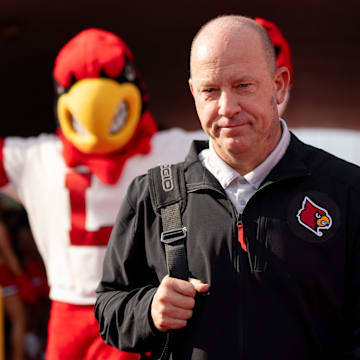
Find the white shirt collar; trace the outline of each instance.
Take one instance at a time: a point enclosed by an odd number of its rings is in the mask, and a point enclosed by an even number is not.
[[[280,119],[282,130],[282,134],[280,140],[275,148],[265,160],[253,170],[243,176],[241,175],[218,156],[214,149],[211,139],[209,141],[209,149],[202,151],[199,155],[200,160],[204,163],[205,162],[208,169],[217,179],[225,190],[235,179],[241,182],[247,182],[257,189],[265,178],[276,164],[278,163],[285,153],[290,141],[290,133],[284,120]]]

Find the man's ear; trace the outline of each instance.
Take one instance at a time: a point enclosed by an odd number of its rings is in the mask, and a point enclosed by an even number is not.
[[[287,91],[289,90],[290,82],[290,73],[288,69],[288,68],[283,66],[277,69],[275,75],[274,79],[276,90],[276,100],[278,105],[282,103],[285,99]]]
[[[194,91],[193,87],[192,80],[190,77],[188,81],[190,89],[190,90],[193,96],[194,96]]]

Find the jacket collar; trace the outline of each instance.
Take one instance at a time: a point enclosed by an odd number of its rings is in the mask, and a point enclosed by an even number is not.
[[[262,185],[292,178],[302,177],[311,175],[311,170],[306,159],[309,154],[309,152],[313,153],[310,147],[301,142],[292,132],[289,146],[283,157],[263,181]]]
[[[264,180],[261,186],[271,183],[293,178],[308,176],[311,172],[306,160],[309,152],[313,153],[312,148],[301,142],[295,135],[291,133],[290,143],[283,157],[270,172]],[[197,155],[203,150],[209,147],[209,141],[194,140],[192,144],[189,152],[185,160],[185,172],[188,191],[193,191],[206,188],[215,190],[224,194],[225,196],[225,192],[215,177],[204,167],[202,165]]]

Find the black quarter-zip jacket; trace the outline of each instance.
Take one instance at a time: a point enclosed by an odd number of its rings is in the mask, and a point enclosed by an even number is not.
[[[360,168],[303,143],[292,134],[290,144],[282,159],[272,170],[258,190],[248,202],[241,217],[237,216],[235,209],[216,179],[200,162],[197,155],[208,146],[208,142],[194,142],[185,162],[185,174],[187,190],[187,204],[183,214],[183,223],[187,229],[186,250],[191,276],[211,285],[208,295],[197,295],[193,316],[184,329],[173,332],[174,340],[172,360],[213,360],[224,359],[257,360],[273,359],[280,360],[360,359]],[[127,198],[121,208],[110,239],[104,262],[103,275],[97,291],[98,295],[95,307],[95,314],[99,322],[101,335],[106,342],[125,351],[159,353],[164,343],[165,335],[155,329],[150,316],[151,301],[158,285],[167,272],[164,248],[160,241],[161,219],[153,210],[149,194],[147,175],[135,179],[129,188]],[[243,250],[238,240],[237,225],[242,222],[247,251]]]

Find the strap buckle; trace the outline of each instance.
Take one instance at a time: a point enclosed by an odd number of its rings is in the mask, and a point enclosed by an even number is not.
[[[182,239],[186,237],[187,229],[186,227],[180,227],[182,228],[177,228],[165,231],[162,232],[161,237],[161,242],[166,244],[170,244],[177,241]]]

